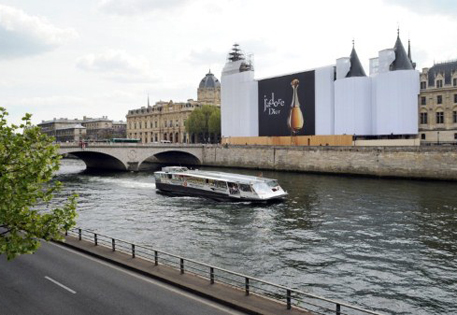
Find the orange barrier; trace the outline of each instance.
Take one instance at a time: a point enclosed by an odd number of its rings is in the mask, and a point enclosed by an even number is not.
[[[293,136],[259,137],[223,137],[221,142],[222,144],[241,145],[256,145],[279,146],[353,146],[353,136],[349,135],[331,135],[329,136]]]

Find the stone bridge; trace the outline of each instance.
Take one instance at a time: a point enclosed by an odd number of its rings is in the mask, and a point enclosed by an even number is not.
[[[137,171],[141,169],[146,169],[148,164],[153,163],[162,163],[178,165],[202,165],[204,145],[174,144],[124,144],[111,143],[93,144],[89,143],[85,148],[81,148],[78,144],[71,144],[61,143],[59,150],[59,154],[71,154],[83,160],[88,168],[117,170],[130,171]]]

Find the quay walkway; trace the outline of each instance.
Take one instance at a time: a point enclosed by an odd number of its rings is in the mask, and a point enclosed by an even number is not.
[[[328,299],[275,284],[220,268],[212,266],[142,245],[138,245],[85,230],[79,229],[73,229],[65,235],[64,245],[117,265],[172,285],[240,311],[250,314],[276,314],[299,315],[334,314],[338,315],[349,314],[361,314],[382,315],[379,313],[362,309],[356,306]]]

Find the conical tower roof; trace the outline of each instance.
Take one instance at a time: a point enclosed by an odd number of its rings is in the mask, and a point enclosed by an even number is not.
[[[355,50],[354,44],[353,43],[352,53],[351,51],[350,59],[351,67],[346,77],[362,77],[366,76],[366,74],[361,63]]]
[[[399,31],[398,30],[397,39],[394,48],[395,55],[395,59],[391,65],[390,68],[391,71],[400,70],[413,70],[413,66],[410,60],[400,39],[399,35]]]

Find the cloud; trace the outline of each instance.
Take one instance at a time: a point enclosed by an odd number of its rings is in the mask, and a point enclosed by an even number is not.
[[[138,15],[156,11],[164,10],[174,8],[186,4],[190,0],[102,0],[99,5],[99,9],[103,12],[110,14],[117,15]]]
[[[71,29],[65,29],[59,28],[53,25],[46,19],[42,17],[28,15],[24,11],[8,6],[0,5],[0,58],[12,58],[39,54],[53,49],[63,44],[68,41],[78,37],[77,31]]]
[[[227,55],[228,51],[226,52],[222,52],[214,51],[211,49],[204,49],[206,50],[196,51],[191,51],[189,54],[188,58],[191,63],[195,65],[203,65],[210,66],[214,64],[219,64],[224,61]]]
[[[109,50],[105,52],[97,54],[89,54],[78,59],[75,65],[79,68],[86,71],[100,73],[106,78],[116,81],[127,82],[134,82],[151,81],[152,79],[148,73],[149,63],[144,57],[135,57],[130,55],[124,51],[120,50]]]
[[[426,0],[384,0],[384,3],[404,7],[412,11],[417,13],[429,15],[433,14],[444,15],[450,15],[454,16],[457,9],[457,2],[454,0],[432,0],[434,1]]]

